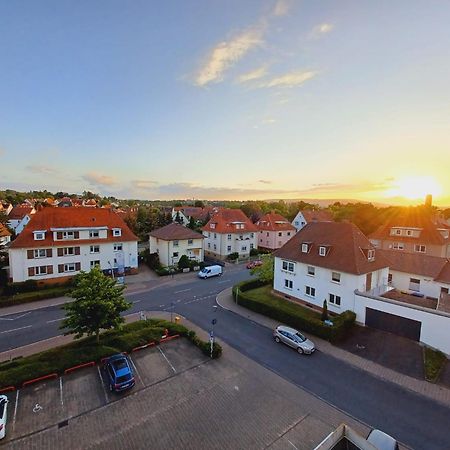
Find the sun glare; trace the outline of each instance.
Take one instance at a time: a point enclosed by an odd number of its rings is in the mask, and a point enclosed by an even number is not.
[[[386,197],[403,197],[410,200],[424,199],[427,194],[431,194],[434,196],[438,196],[442,190],[440,186],[434,178],[429,176],[413,176],[401,178],[393,182],[392,188],[386,191]]]

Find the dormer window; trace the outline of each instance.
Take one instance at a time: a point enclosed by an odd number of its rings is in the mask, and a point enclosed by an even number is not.
[[[373,261],[375,258],[375,250],[371,249],[369,249],[368,252],[368,257],[367,255],[368,261]]]
[[[68,239],[68,240],[76,238],[75,237],[75,233],[72,231],[64,231],[62,234],[62,238],[64,239]]]
[[[412,230],[407,230],[406,232],[407,236],[412,236],[413,233]]]
[[[113,237],[120,237],[121,235],[121,228],[113,228]]]
[[[319,246],[319,255],[322,256],[326,256],[327,250],[328,249],[324,246]]]
[[[310,244],[308,243],[302,243],[301,249],[302,253],[308,253],[310,248]]]
[[[401,229],[395,229],[395,234],[397,235],[401,235]]]
[[[99,238],[99,231],[97,230],[93,230],[89,231],[89,238]]]
[[[45,231],[35,231],[33,232],[34,236],[34,240],[44,240],[45,238]]]
[[[215,223],[211,223],[210,226],[211,229],[215,229],[216,225]]]

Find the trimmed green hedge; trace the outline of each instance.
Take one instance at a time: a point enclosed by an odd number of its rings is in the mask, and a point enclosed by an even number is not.
[[[37,290],[33,292],[27,292],[19,293],[15,295],[11,296],[4,296],[0,297],[0,307],[10,306],[42,300],[47,299],[65,296],[70,292],[71,288],[67,287],[55,287],[41,290]]]
[[[272,295],[263,299],[251,295],[250,291],[266,285],[259,280],[243,281],[233,287],[233,298],[238,300],[239,305],[269,317],[294,328],[310,333],[330,341],[335,341],[343,337],[352,327],[355,321],[356,317],[355,313],[351,311],[346,311],[332,318],[333,326],[326,326],[320,319],[320,314],[292,302]]]
[[[132,348],[149,343],[151,341],[159,342],[167,327],[171,335],[178,334],[187,338],[205,354],[210,357],[210,344],[198,338],[195,333],[182,325],[158,319],[150,319],[148,320],[135,322],[125,325],[118,330],[112,330],[101,333],[100,338],[100,344],[96,344],[94,336],[78,340],[68,344],[27,357],[14,359],[0,364],[0,388],[11,386],[19,386],[25,381],[53,373],[63,374],[64,370],[77,365],[93,361],[100,361],[103,357],[122,352],[130,352]],[[222,350],[221,346],[215,342],[212,357],[217,358],[221,356]]]

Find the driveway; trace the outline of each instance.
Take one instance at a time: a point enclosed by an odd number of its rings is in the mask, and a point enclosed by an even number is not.
[[[414,341],[386,332],[367,327],[355,326],[352,332],[343,340],[335,344],[338,347],[406,375],[423,380],[424,376],[423,357],[422,348],[420,344]]]

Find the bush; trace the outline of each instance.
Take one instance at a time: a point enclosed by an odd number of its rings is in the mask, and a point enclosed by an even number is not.
[[[250,256],[255,256],[259,255],[259,250],[254,248],[253,247],[250,251]]]
[[[19,294],[19,293],[30,292],[38,290],[38,285],[36,281],[30,279],[23,282],[13,283],[9,283],[5,286],[4,291],[4,295],[9,296]]]
[[[36,301],[64,296],[70,292],[71,288],[67,287],[57,287],[53,288],[49,288],[32,292],[26,292],[17,294],[13,296],[5,297],[0,297],[0,307],[3,307],[32,302]]]
[[[147,249],[142,252],[142,258],[149,268],[153,270],[159,269],[162,267],[161,266],[158,253],[150,253],[149,249]]]
[[[238,259],[239,257],[239,253],[237,252],[232,252],[234,253],[230,253],[227,257],[229,260],[233,261]]]
[[[265,285],[261,281],[257,280],[243,281],[233,287],[233,297],[238,300],[239,305],[269,317],[294,328],[310,333],[330,341],[334,341],[342,338],[353,325],[356,318],[356,314],[348,310],[333,318],[333,326],[326,326],[320,319],[320,314],[305,308],[290,301],[272,296],[263,300],[251,295],[249,291]]]
[[[179,260],[178,263],[178,268],[181,269],[189,268],[191,267],[191,263],[187,255],[182,255]]]
[[[155,269],[155,272],[160,276],[166,276],[171,274],[171,272],[169,268],[163,267],[161,268],[159,268]]]

